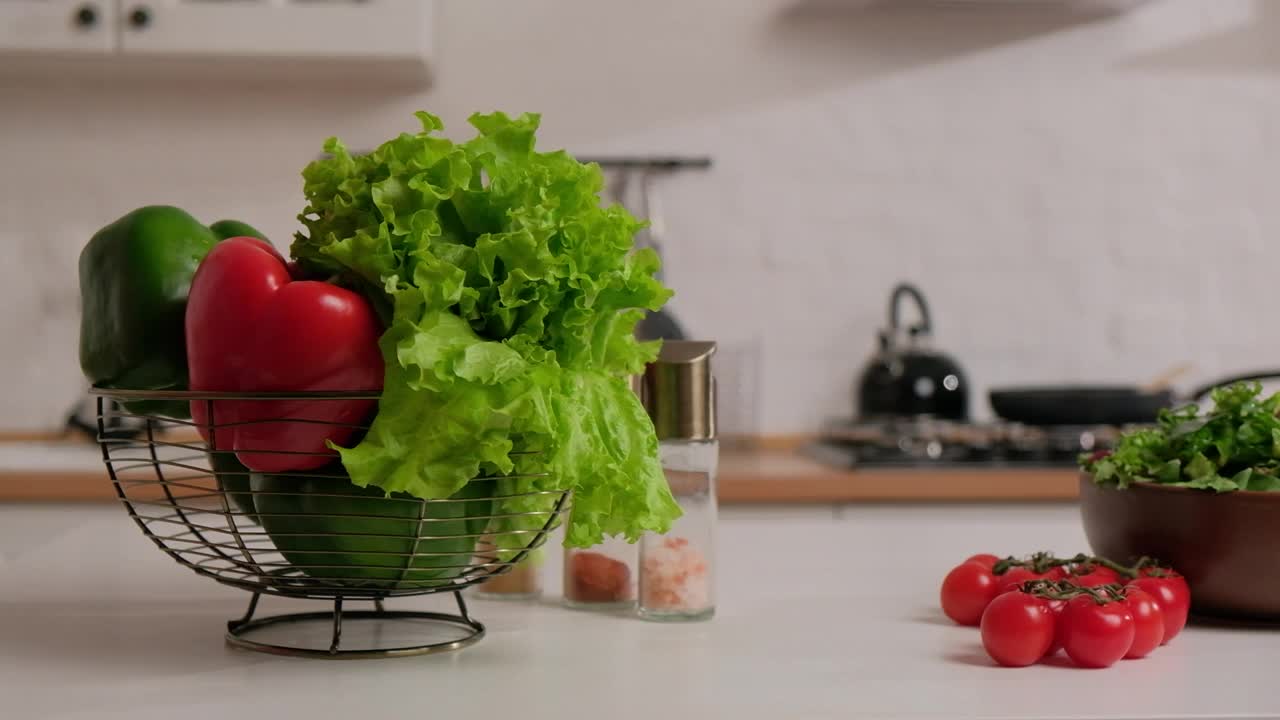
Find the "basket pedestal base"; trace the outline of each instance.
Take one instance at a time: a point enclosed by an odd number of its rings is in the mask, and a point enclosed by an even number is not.
[[[480,640],[485,634],[485,625],[470,617],[460,591],[452,591],[459,611],[455,614],[423,611],[387,611],[380,600],[374,600],[374,610],[344,610],[342,597],[335,598],[332,611],[284,614],[254,619],[260,594],[254,593],[244,618],[227,622],[226,642],[235,647],[280,655],[338,659],[402,657],[444,652],[464,648]]]

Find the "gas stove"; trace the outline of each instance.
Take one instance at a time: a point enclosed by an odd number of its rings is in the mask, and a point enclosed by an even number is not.
[[[817,443],[807,449],[810,455],[827,463],[842,466],[878,466],[925,467],[929,466],[1066,467],[1074,466],[1080,453],[1112,448],[1125,426],[1033,426],[1001,421],[985,423],[960,422],[925,418],[908,418],[877,421],[844,421],[829,423]]]

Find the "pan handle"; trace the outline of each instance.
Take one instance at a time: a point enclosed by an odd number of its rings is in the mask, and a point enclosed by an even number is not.
[[[1202,386],[1192,391],[1189,397],[1189,401],[1198,401],[1208,396],[1214,389],[1240,382],[1280,379],[1280,370],[1263,370],[1230,377]]]

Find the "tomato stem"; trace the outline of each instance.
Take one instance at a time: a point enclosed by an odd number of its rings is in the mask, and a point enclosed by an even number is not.
[[[1025,582],[1020,589],[1024,592],[1048,599],[1057,600],[1069,600],[1079,594],[1079,588],[1067,582],[1058,582],[1042,579]]]
[[[1043,574],[1052,568],[1073,565],[1094,565],[1107,568],[1128,579],[1134,579],[1142,575],[1144,570],[1151,568],[1148,574],[1159,577],[1166,576],[1169,572],[1154,559],[1143,555],[1131,566],[1123,565],[1104,557],[1088,555],[1080,553],[1068,558],[1057,558],[1051,552],[1041,551],[1032,554],[1028,559],[1020,559],[1013,556],[1006,557],[993,565],[992,574],[999,576],[1016,567],[1030,568],[1034,573]]]
[[[1070,564],[1072,559],[1059,559],[1050,551],[1038,551],[1025,560],[1010,556],[998,561],[993,567],[992,571],[994,575],[1002,575],[1014,567],[1030,568],[1034,573],[1043,574],[1052,568]]]
[[[1044,579],[1029,580],[1021,586],[1020,590],[1026,593],[1052,600],[1068,601],[1083,594],[1093,599],[1095,603],[1102,605],[1124,599],[1123,588],[1115,583],[1093,587],[1086,587],[1078,586],[1066,580],[1057,582]]]
[[[1132,579],[1137,578],[1143,568],[1149,565],[1153,562],[1151,558],[1144,556],[1139,559],[1135,565],[1131,566],[1125,566],[1103,557],[1090,556],[1087,561],[1093,564],[1107,568],[1124,577]]]
[[[1032,570],[1039,575],[1045,573],[1050,569],[1059,565],[1060,561],[1050,552],[1038,552],[1032,555]]]

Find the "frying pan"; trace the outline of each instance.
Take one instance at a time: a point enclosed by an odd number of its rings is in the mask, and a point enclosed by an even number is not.
[[[1280,370],[1266,370],[1230,377],[1199,387],[1186,396],[1180,396],[1169,389],[1149,389],[1137,386],[1105,385],[1031,386],[1022,387],[994,388],[989,391],[989,400],[994,413],[1004,420],[1031,425],[1118,425],[1153,422],[1160,410],[1207,397],[1213,389],[1241,381],[1280,379]]]

